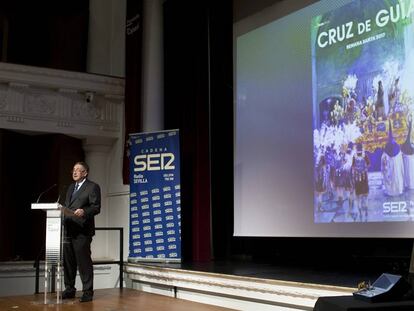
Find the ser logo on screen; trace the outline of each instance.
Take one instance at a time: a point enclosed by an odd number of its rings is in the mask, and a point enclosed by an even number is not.
[[[134,157],[134,165],[135,163],[134,172],[140,172],[148,170],[148,171],[171,170],[175,169],[174,161],[175,157],[173,153],[158,153],[154,154],[150,154],[138,155]]]
[[[405,213],[408,213],[408,205],[406,201],[398,201],[394,202],[384,202],[383,205],[383,214]],[[412,203],[414,202],[409,202]]]

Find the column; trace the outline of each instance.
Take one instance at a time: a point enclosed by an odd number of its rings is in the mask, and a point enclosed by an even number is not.
[[[108,179],[108,155],[114,142],[110,139],[106,138],[86,138],[83,142],[83,148],[85,152],[85,161],[89,166],[90,170],[87,178],[97,183],[98,183],[101,189],[101,211],[99,215],[95,216],[95,225],[98,227],[108,227],[107,207]],[[98,231],[92,247],[93,257],[100,258],[108,257],[108,233],[105,231]]]
[[[89,9],[89,27],[88,40],[87,63],[87,71],[93,73],[125,77],[125,35],[126,13],[126,0],[90,0]]]
[[[164,91],[163,82],[164,77],[163,58],[163,0],[144,0],[143,5],[143,57],[143,73],[142,77],[143,103],[143,127],[144,131],[154,131],[163,129],[163,103],[164,99],[163,95]]]

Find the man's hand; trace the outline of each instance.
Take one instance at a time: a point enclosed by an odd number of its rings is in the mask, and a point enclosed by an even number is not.
[[[77,209],[74,211],[74,215],[79,217],[83,217],[85,213],[83,209]]]

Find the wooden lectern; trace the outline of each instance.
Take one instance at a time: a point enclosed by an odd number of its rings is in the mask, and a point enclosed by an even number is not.
[[[52,269],[56,267],[56,291],[57,295],[56,302],[57,304],[61,303],[61,279],[62,253],[63,232],[62,225],[63,208],[61,204],[57,203],[31,203],[31,209],[36,210],[43,210],[47,212],[46,227],[46,234],[45,257],[45,279],[44,300],[44,304],[47,304],[47,299],[49,279]]]

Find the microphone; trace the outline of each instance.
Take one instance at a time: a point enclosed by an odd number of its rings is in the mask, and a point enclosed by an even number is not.
[[[39,203],[39,201],[42,195],[49,191],[56,186],[58,185],[56,183],[51,186],[47,188],[47,189],[40,193],[40,195],[39,195],[37,200],[36,203]]]

